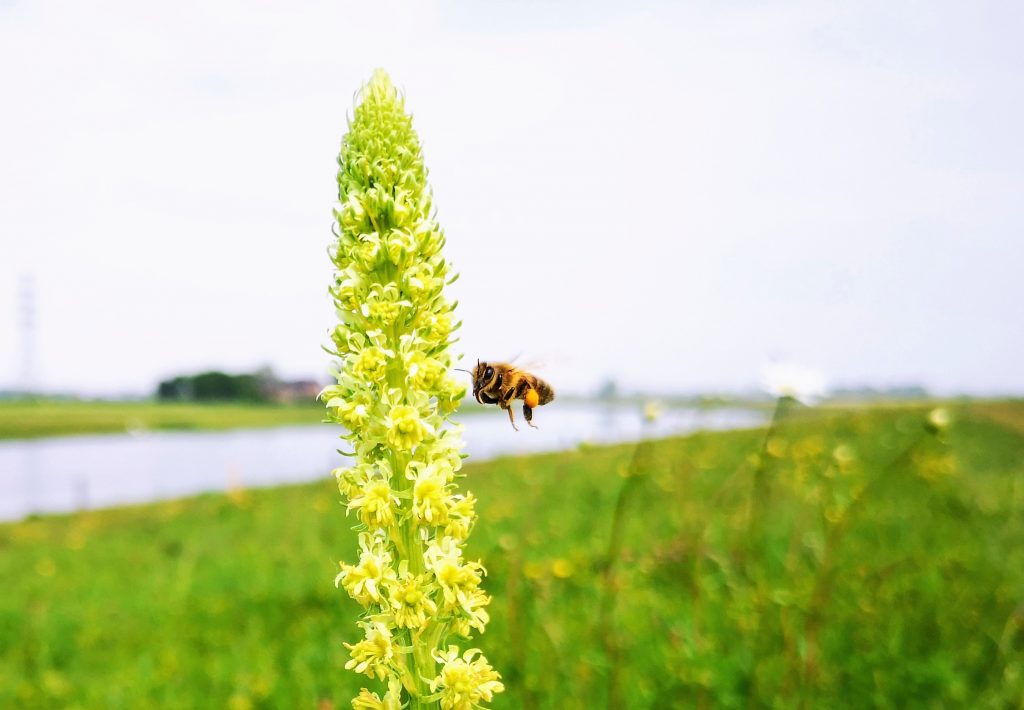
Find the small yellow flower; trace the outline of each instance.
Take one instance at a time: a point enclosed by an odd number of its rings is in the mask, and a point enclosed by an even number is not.
[[[444,376],[435,387],[434,392],[438,403],[439,411],[446,414],[453,412],[464,399],[467,392],[467,385],[463,382],[450,377]]]
[[[359,543],[362,550],[359,565],[349,565],[341,563],[341,571],[336,578],[336,586],[342,586],[356,602],[366,606],[373,602],[381,602],[383,598],[381,592],[384,582],[395,579],[395,573],[391,566],[391,555],[384,549],[379,539],[374,540],[368,533],[360,533]]]
[[[469,640],[472,635],[472,628],[470,621],[467,617],[454,617],[449,621],[451,633]]]
[[[352,700],[352,708],[355,710],[385,710],[385,706],[376,692],[372,692],[365,688],[362,688],[358,696]]]
[[[358,496],[365,484],[365,480],[360,471],[356,468],[336,468],[332,472],[337,481],[339,490],[346,498],[351,499]]]
[[[407,563],[403,560],[398,580],[390,585],[390,594],[389,599],[396,626],[400,628],[410,628],[417,629],[422,628],[437,611],[436,603],[429,597],[430,585],[427,575],[412,575],[408,572]]]
[[[396,286],[392,284],[383,287],[375,283],[361,306],[361,313],[366,317],[376,320],[383,326],[390,326],[397,318],[401,311],[401,306],[412,305],[407,301],[400,300],[400,294]]]
[[[350,234],[360,234],[368,224],[367,214],[357,194],[352,194],[345,202],[341,210],[337,212],[337,216],[339,223],[343,230]]]
[[[382,253],[380,239],[377,232],[361,235],[358,249],[356,254],[362,265],[368,271],[372,271],[381,263]]]
[[[424,336],[429,343],[433,344],[440,344],[446,342],[454,327],[450,314],[448,312],[434,313],[424,310],[417,318],[415,322],[416,327],[424,331]]]
[[[401,699],[401,682],[394,678],[390,678],[388,683],[389,688],[383,699],[374,693],[365,688],[361,689],[360,694],[352,701],[353,710],[401,710],[402,706]]]
[[[413,483],[413,491],[412,510],[414,518],[419,524],[442,525],[448,521],[448,508],[446,504],[447,493],[446,488],[447,479],[436,464],[423,464],[419,462],[412,462],[406,475]]]
[[[491,597],[478,588],[470,591],[464,595],[461,606],[463,611],[467,616],[467,621],[468,625],[483,633],[486,625],[489,621],[489,615],[485,608],[491,601]]]
[[[383,480],[374,480],[366,483],[357,497],[352,498],[348,506],[348,510],[357,510],[360,520],[372,529],[384,528],[390,526],[395,521],[394,510],[399,503],[398,498],[394,495],[388,482]]]
[[[327,401],[327,407],[331,409],[335,419],[343,424],[351,431],[356,431],[364,426],[371,412],[370,405],[358,399],[345,399],[337,397]]]
[[[423,256],[428,257],[432,256],[439,251],[444,241],[444,236],[439,226],[431,220],[422,220],[415,230],[415,236],[419,244],[420,251]]]
[[[476,500],[472,493],[462,494],[449,497],[448,522],[443,534],[459,540],[465,540],[468,536],[475,518],[475,504]]]
[[[355,361],[352,368],[353,374],[370,382],[379,382],[385,378],[388,358],[387,353],[379,347],[370,347],[361,351]]]
[[[433,275],[433,270],[426,264],[417,264],[408,269],[403,276],[404,291],[415,301],[423,297],[428,297],[440,289],[442,282]]]
[[[346,388],[337,384],[332,385],[328,385],[321,390],[317,398],[322,401],[327,402],[333,399],[343,396],[346,392]]]
[[[441,707],[445,710],[472,710],[482,701],[491,702],[494,693],[502,692],[504,687],[500,680],[500,676],[488,663],[478,649],[468,649],[460,659],[458,646],[450,646],[446,653],[435,652],[434,657],[437,662],[443,664],[440,674],[429,684],[432,692],[441,692]]]
[[[461,470],[463,461],[461,450],[464,445],[461,438],[463,428],[460,424],[441,431],[429,451],[429,462],[438,464],[446,474],[448,483],[453,481],[456,473]]]
[[[394,229],[388,236],[386,243],[386,249],[390,262],[397,266],[402,264],[408,254],[412,252],[415,248],[415,244],[412,235],[400,229]]]
[[[442,591],[446,607],[451,608],[461,607],[466,613],[471,614],[474,608],[468,594],[478,587],[484,570],[480,562],[464,562],[457,541],[450,537],[445,537],[438,541],[432,541],[424,554],[425,560]]]
[[[406,368],[409,383],[417,389],[422,390],[433,389],[439,382],[444,374],[444,369],[439,362],[417,351],[406,358]]]
[[[562,579],[568,579],[574,574],[575,569],[571,562],[563,558],[556,558],[551,565],[551,569],[553,576]]]
[[[407,405],[399,405],[391,408],[386,421],[387,429],[387,437],[390,444],[400,450],[409,451],[419,444],[431,431],[427,425],[420,417],[418,410],[414,407]]]
[[[332,294],[340,305],[351,311],[357,311],[365,293],[365,281],[351,268],[337,273],[336,284],[332,290]],[[341,331],[349,330],[342,325]]]
[[[331,472],[337,480],[340,492],[350,501],[363,495],[363,490],[372,479],[390,481],[392,477],[392,470],[389,462],[385,459],[379,459],[373,462],[364,462],[350,468],[336,468]]]
[[[362,623],[366,631],[366,637],[354,645],[343,643],[350,650],[351,659],[346,663],[345,668],[356,672],[365,674],[372,678],[376,676],[382,680],[388,676],[389,666],[394,656],[395,651],[390,630],[382,623],[378,622]]]

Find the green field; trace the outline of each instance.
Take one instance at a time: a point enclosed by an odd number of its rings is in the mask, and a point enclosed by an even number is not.
[[[28,438],[93,433],[113,433],[134,430],[177,430],[269,427],[292,424],[316,423],[323,420],[323,406],[315,402],[291,405],[275,404],[206,404],[108,401],[18,400],[0,401],[0,439]]]
[[[951,408],[952,423],[946,431],[929,428],[926,409],[789,412],[772,431],[708,433],[650,444],[601,448],[470,465],[465,485],[478,495],[481,518],[468,547],[490,570],[484,585],[494,596],[488,632],[475,640],[503,676],[508,691],[495,699],[495,708],[850,707],[1021,707],[1024,696],[1024,405],[1012,402]],[[348,655],[341,643],[356,638],[356,606],[332,585],[339,557],[353,558],[356,546],[332,480],[309,485],[247,491],[0,526],[0,707],[343,708],[367,679],[341,669]]]

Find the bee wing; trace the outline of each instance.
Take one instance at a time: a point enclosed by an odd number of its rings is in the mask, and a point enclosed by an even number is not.
[[[511,358],[507,362],[518,370],[526,372],[541,372],[544,370],[546,363],[544,360],[533,357],[523,360],[522,357],[523,353],[521,351]]]

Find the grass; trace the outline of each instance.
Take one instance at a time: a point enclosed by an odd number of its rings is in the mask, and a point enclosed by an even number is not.
[[[94,433],[113,433],[136,429],[167,430],[222,429],[249,427],[270,427],[291,424],[319,423],[323,418],[323,406],[315,402],[290,405],[225,403],[208,404],[142,402],[31,400],[0,400],[0,440]]]
[[[490,571],[485,586],[494,596],[488,633],[477,639],[509,687],[494,708],[851,707],[1021,707],[1024,690],[1024,404],[957,407],[947,433],[930,432],[923,409],[785,412],[768,437],[764,431],[706,433],[636,446],[605,447],[470,465],[466,485],[478,495],[481,522],[470,539],[469,554],[481,557]],[[0,707],[346,707],[360,686],[375,684],[342,669],[347,656],[341,642],[354,640],[356,606],[332,586],[338,558],[352,558],[357,545],[332,481],[219,495],[0,525]]]

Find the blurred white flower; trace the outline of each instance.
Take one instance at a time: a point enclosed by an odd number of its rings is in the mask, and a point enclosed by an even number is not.
[[[643,407],[643,416],[646,422],[651,423],[658,419],[663,412],[663,408],[660,402],[653,400],[647,400]]]
[[[763,385],[766,391],[776,397],[791,397],[805,404],[812,404],[821,398],[826,394],[826,390],[824,377],[818,372],[793,363],[773,363],[765,367],[763,373]]]
[[[932,431],[939,433],[944,432],[952,422],[952,418],[949,411],[945,408],[939,407],[930,411],[927,418],[927,424]]]

